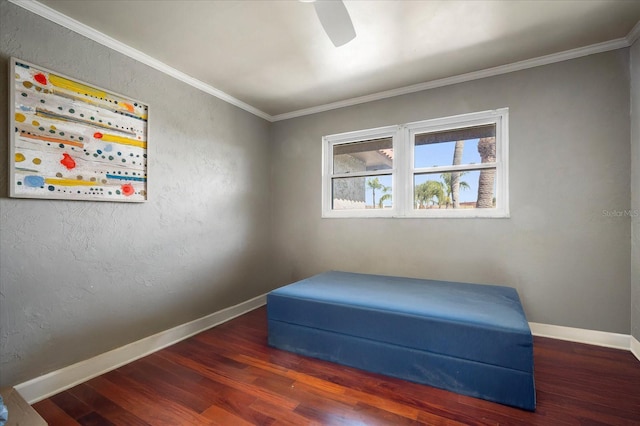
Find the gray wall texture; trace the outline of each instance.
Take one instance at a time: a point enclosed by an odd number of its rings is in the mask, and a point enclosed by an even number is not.
[[[271,129],[274,246],[276,281],[280,286],[328,269],[514,286],[519,291],[529,321],[628,334],[630,323],[630,218],[605,214],[630,208],[629,50],[623,49],[531,69],[274,123]],[[324,135],[499,108],[510,108],[510,219],[321,219],[321,139]]]
[[[631,269],[631,333],[636,339],[640,341],[640,41],[636,41],[631,48],[631,146],[632,153],[631,158],[631,188],[632,236]]]
[[[634,259],[631,263],[631,218],[607,213],[630,210],[630,182],[634,188],[634,208],[638,208],[638,162],[631,177],[629,48],[537,68],[271,124],[18,7],[0,0],[0,82],[6,82],[10,55],[149,103],[150,109],[149,160],[149,202],[137,204],[8,199],[7,173],[0,174],[0,385],[14,385],[260,295],[273,288],[328,269],[507,285],[518,289],[530,321],[629,334],[631,321],[630,286],[633,282],[634,335],[640,338],[638,240],[638,220],[634,219]],[[323,135],[503,107],[510,107],[510,219],[321,219],[321,173],[321,139]],[[638,105],[638,42],[634,48],[634,105]],[[0,133],[8,134],[7,102],[0,102]],[[638,114],[635,108],[633,145],[634,159],[639,160]],[[8,164],[6,143],[0,150],[0,164]],[[0,98],[8,98],[6,83],[0,85]]]
[[[270,240],[269,219],[270,210],[268,122],[228,104],[3,0],[0,5],[0,130],[2,135],[0,189],[0,385],[13,385],[195,319],[262,294],[273,287],[269,266]],[[7,74],[10,55],[148,103],[150,107],[149,158],[149,201],[141,204],[7,199]]]

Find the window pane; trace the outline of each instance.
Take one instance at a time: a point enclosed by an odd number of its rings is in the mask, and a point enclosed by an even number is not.
[[[434,173],[414,175],[414,209],[449,209],[458,208],[462,209],[485,208],[495,208],[496,204],[495,196],[496,178],[495,180],[496,168],[460,172]]]
[[[452,165],[475,164],[495,161],[495,124],[480,126],[436,132],[416,134],[414,141],[414,167],[419,168]],[[493,155],[487,151],[487,143],[493,144]],[[478,144],[482,138],[485,143]]]
[[[333,173],[345,173],[393,169],[393,145],[392,138],[384,138],[365,141],[334,145],[333,150]]]
[[[366,177],[342,178],[336,178],[332,179],[332,209],[337,210],[356,210],[390,208],[393,206],[392,201],[392,179],[391,175],[382,175],[384,176]]]

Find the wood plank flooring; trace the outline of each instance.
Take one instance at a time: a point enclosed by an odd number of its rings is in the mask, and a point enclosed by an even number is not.
[[[538,407],[533,413],[441,390],[288,353],[267,346],[266,311],[263,307],[153,354],[37,403],[33,406],[50,425],[379,425],[508,425],[521,424],[546,425],[640,425],[640,362],[630,352],[543,338],[535,338],[534,353]]]

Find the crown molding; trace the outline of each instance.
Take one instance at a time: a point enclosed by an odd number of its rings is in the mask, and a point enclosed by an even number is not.
[[[355,105],[436,88],[485,78],[546,65],[622,48],[629,47],[630,43],[626,37],[613,40],[531,59],[459,75],[412,85],[336,102],[273,116],[272,121],[278,121],[285,120]]]
[[[116,51],[153,68],[204,92],[264,119],[270,121],[272,117],[268,114],[224,92],[182,72],[150,56],[99,31],[65,15],[43,4],[33,0],[8,0],[12,3],[44,18]]]
[[[107,47],[119,52],[198,89],[268,121],[273,122],[286,120],[393,97],[504,74],[614,50],[631,46],[640,36],[640,20],[633,28],[626,37],[518,62],[408,86],[303,109],[275,115],[268,114],[212,86],[186,74],[148,55],[69,17],[34,0],[8,0],[12,3]]]
[[[626,38],[630,47],[632,45],[640,38],[640,21],[638,21],[634,27],[631,30],[626,37]]]

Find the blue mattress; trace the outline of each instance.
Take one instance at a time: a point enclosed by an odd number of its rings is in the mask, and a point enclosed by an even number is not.
[[[531,333],[516,290],[510,287],[469,284],[361,274],[332,271],[318,275],[272,291],[267,297],[269,344],[278,348],[367,370],[446,389],[460,393],[530,410],[535,410],[535,393],[533,373],[533,342]]]

